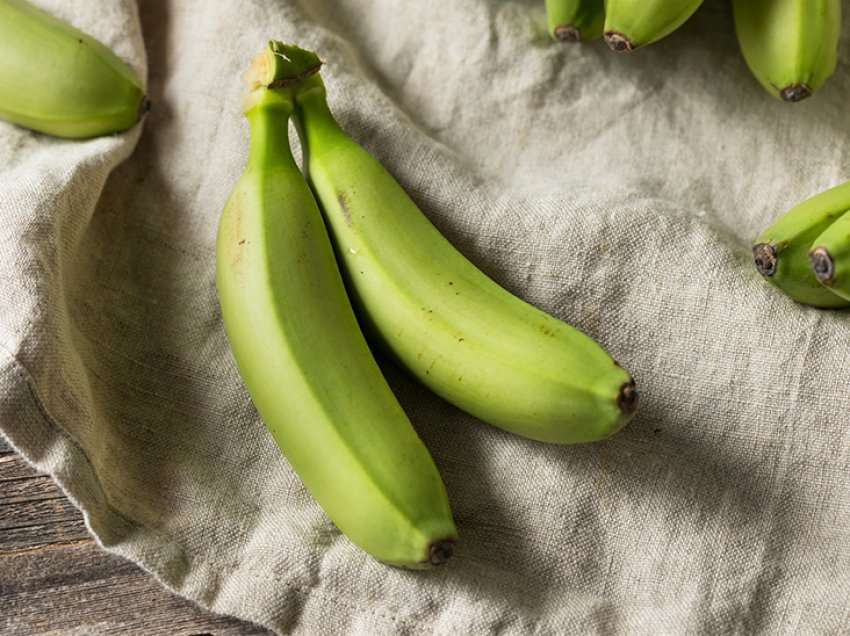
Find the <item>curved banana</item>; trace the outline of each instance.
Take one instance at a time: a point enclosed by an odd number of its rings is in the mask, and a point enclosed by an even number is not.
[[[24,127],[59,137],[82,138],[97,136],[126,130],[137,123],[148,107],[140,82],[129,67],[100,42],[22,0],[0,0],[0,118]]]
[[[440,564],[450,556],[456,532],[443,484],[432,459],[386,383],[357,324],[318,207],[290,152],[287,126],[292,109],[291,91],[285,85],[310,68],[276,55],[270,48],[251,70],[255,88],[246,100],[245,110],[251,130],[248,164],[230,195],[220,220],[217,242],[217,286],[226,331],[239,371],[263,420],[294,469],[337,527],[361,548],[385,563],[413,568]]]
[[[555,40],[563,42],[577,42],[593,40],[602,36],[605,15],[604,0],[547,0],[545,2],[549,32]]]
[[[493,282],[455,249],[420,211],[390,174],[337,125],[328,107],[321,77],[314,75],[296,88],[296,119],[305,152],[305,168],[319,200],[349,286],[350,295],[360,311],[367,331],[425,385],[453,404],[487,422],[520,435],[542,441],[562,443],[597,441],[613,434],[627,422],[636,407],[637,395],[633,380],[595,341],[577,330],[518,299]]]
[[[810,257],[812,269],[818,281],[832,292],[842,297],[850,302],[850,212],[846,212],[837,219],[813,242]]]
[[[604,35],[606,42],[612,50],[619,52],[628,52],[659,40],[673,32],[691,17],[704,0],[605,0],[605,11]]]
[[[817,195],[796,206],[778,219],[761,234],[753,246],[753,254],[756,267],[761,274],[795,301],[808,305],[825,308],[837,308],[850,306],[850,302],[837,295],[819,283],[811,267],[809,255],[813,242],[850,208],[850,181]]]
[[[836,67],[841,24],[841,0],[733,0],[734,17],[738,39],[746,62],[760,83],[773,95],[786,101],[796,102],[808,97],[825,83]]]

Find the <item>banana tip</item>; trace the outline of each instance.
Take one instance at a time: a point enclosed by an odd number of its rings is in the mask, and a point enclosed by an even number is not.
[[[639,395],[634,380],[632,378],[621,386],[617,400],[618,406],[622,413],[627,416],[631,416],[636,411],[638,403]]]
[[[775,274],[777,266],[777,256],[775,247],[767,243],[759,243],[754,246],[752,250],[754,263],[761,276],[770,277]]]
[[[822,247],[818,247],[811,251],[810,258],[811,265],[815,275],[820,283],[827,285],[832,281],[834,274],[834,261],[826,248]]]
[[[626,36],[621,33],[614,31],[609,31],[604,34],[605,41],[612,51],[626,53],[631,52],[636,48],[633,42]]]
[[[780,90],[780,97],[785,101],[795,103],[812,96],[812,89],[805,83],[797,83],[787,86]]]
[[[453,555],[454,547],[454,541],[450,539],[446,539],[444,540],[436,541],[429,546],[428,555],[428,561],[431,565],[436,566],[444,564]]]
[[[553,35],[556,40],[562,42],[581,42],[581,34],[579,30],[572,25],[557,25],[553,31]]]

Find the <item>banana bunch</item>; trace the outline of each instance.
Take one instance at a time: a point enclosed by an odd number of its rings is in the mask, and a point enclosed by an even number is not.
[[[591,338],[509,294],[475,267],[440,234],[387,171],[340,128],[329,109],[315,53],[272,41],[248,71],[250,90],[244,106],[251,133],[247,166],[229,196],[220,220],[216,251],[216,280],[225,329],[242,378],[264,422],[298,474],[331,519],[354,543],[385,563],[416,569],[442,563],[450,556],[457,535],[443,484],[432,460],[385,381],[358,326],[349,296],[358,309],[366,334],[431,389],[459,407],[498,427],[533,439],[557,443],[589,442],[604,439],[623,427],[636,410],[637,396],[634,380]],[[302,143],[309,183],[296,167],[289,144],[288,123],[292,114]]]
[[[821,308],[841,308],[850,306],[850,204],[850,181],[815,196],[793,208],[777,220],[760,235],[753,246],[753,256],[757,270],[769,281],[797,302]]]
[[[286,85],[318,69],[319,59],[305,54],[290,60],[269,48],[253,65],[249,76],[253,85],[243,108],[251,128],[247,166],[229,196],[220,220],[217,239],[216,280],[225,329],[241,375],[260,415],[295,470],[334,523],[356,544],[385,563],[414,568],[440,564],[449,557],[457,534],[442,481],[431,457],[388,386],[368,348],[349,302],[318,207],[292,156],[289,144],[288,121],[293,109],[292,92]]]
[[[67,24],[34,7],[24,0],[0,0],[0,118],[24,127],[59,137],[87,138],[126,130],[137,123],[148,107],[141,83],[130,68],[104,45]]]
[[[768,92],[784,101],[797,102],[810,96],[826,82],[836,68],[841,22],[841,0],[732,0],[735,28],[742,53],[751,71]],[[701,5],[704,0],[545,0],[549,33],[554,40],[575,42],[594,39],[603,34],[607,44],[614,51],[629,52],[662,39],[680,27]]]

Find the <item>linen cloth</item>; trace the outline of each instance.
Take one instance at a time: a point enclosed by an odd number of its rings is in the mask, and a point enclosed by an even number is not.
[[[147,77],[153,108],[142,125],[124,134],[82,142],[57,140],[0,123],[0,430],[32,464],[51,473],[84,514],[102,547],[140,563],[169,588],[211,610],[248,619],[283,634],[845,633],[850,623],[850,315],[798,306],[762,281],[751,264],[749,244],[764,226],[798,201],[848,178],[848,43],[843,42],[836,76],[811,100],[791,106],[770,98],[751,76],[738,50],[728,3],[710,0],[678,33],[630,56],[614,55],[600,42],[574,47],[549,42],[540,1],[255,0],[235,2],[40,0],[36,3],[103,41]],[[548,446],[498,431],[451,407],[386,361],[381,366],[443,474],[461,537],[452,562],[431,572],[407,572],[375,563],[335,529],[282,457],[251,404],[228,348],[216,299],[213,244],[220,210],[245,161],[249,134],[240,109],[244,70],[269,37],[297,42],[321,53],[331,106],[346,130],[387,166],[436,225],[469,258],[509,290],[589,333],[635,375],[641,394],[638,416],[608,442],[572,447]]]

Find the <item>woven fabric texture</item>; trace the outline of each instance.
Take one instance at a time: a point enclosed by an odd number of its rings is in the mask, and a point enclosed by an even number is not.
[[[848,178],[849,49],[843,41],[838,72],[819,95],[795,106],[774,101],[752,78],[738,51],[728,3],[711,0],[675,35],[630,56],[615,56],[600,42],[579,46],[556,45],[547,39],[541,1],[481,0],[429,3],[388,0],[249,0],[239,2],[39,0],[38,4],[105,42],[146,76],[153,108],[142,125],[122,135],[78,142],[52,139],[0,122],[0,430],[32,464],[52,474],[79,507],[101,545],[140,564],[170,588],[207,608],[295,634],[838,633],[850,626],[850,315],[797,306],[763,282],[750,262],[749,242],[777,215],[799,201]],[[634,374],[642,394],[638,416],[626,429],[605,443],[573,447],[546,446],[496,430],[449,406],[384,359],[381,366],[444,476],[461,537],[451,564],[427,573],[396,570],[373,561],[335,530],[269,437],[241,382],[224,333],[215,290],[214,243],[218,216],[247,156],[247,125],[240,111],[244,70],[269,38],[292,40],[321,53],[331,106],[345,129],[391,171],[433,222],[469,258],[510,291],[589,333]]]

